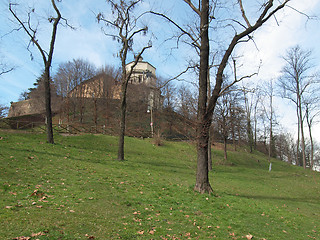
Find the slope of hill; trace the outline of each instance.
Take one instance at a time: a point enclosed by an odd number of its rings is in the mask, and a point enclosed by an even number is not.
[[[116,162],[117,138],[100,135],[56,136],[56,145],[45,144],[45,135],[0,132],[0,239],[63,239],[248,239],[320,239],[320,174],[304,170],[273,159],[272,172],[268,172],[269,164],[265,156],[258,152],[251,154],[244,150],[229,153],[229,163],[223,163],[223,151],[214,149],[214,168],[210,175],[211,183],[214,190],[214,195],[201,195],[194,192],[196,158],[194,144],[185,142],[164,142],[163,146],[154,146],[151,139],[126,138],[126,161]]]

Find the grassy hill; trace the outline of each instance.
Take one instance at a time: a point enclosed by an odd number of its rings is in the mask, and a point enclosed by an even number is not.
[[[65,136],[56,136],[56,145],[45,144],[45,135],[0,132],[0,239],[18,239],[23,236],[32,239],[215,239],[320,239],[320,175],[273,159],[272,171],[268,172],[269,165],[265,156],[260,153],[250,154],[244,150],[229,153],[229,162],[222,165],[223,151],[214,148],[214,169],[210,174],[211,183],[215,193],[211,195],[201,195],[194,192],[196,159],[194,144],[184,142],[164,142],[163,146],[154,146],[151,139],[143,139],[126,138],[126,162],[116,162],[117,141],[115,137],[99,135]]]

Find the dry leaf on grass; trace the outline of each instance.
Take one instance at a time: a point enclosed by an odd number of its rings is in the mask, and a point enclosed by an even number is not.
[[[245,236],[247,237],[246,238],[249,240],[250,240],[254,237],[250,234],[249,234]]]
[[[31,237],[43,236],[47,235],[46,234],[42,232],[37,232],[39,233],[33,233],[32,232]]]

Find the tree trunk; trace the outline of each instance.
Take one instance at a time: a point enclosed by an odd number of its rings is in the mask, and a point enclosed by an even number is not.
[[[253,136],[252,132],[251,121],[250,117],[251,116],[247,117],[247,130],[249,145],[250,149],[250,153],[254,152],[253,151]]]
[[[211,134],[209,129],[209,133],[208,148],[208,169],[210,172],[213,168],[212,163],[212,155],[211,142],[212,144],[211,138]]]
[[[97,102],[98,100],[97,98],[93,98],[94,107],[93,112],[94,110],[94,118],[95,128],[97,132],[97,128],[98,122],[97,123],[98,117],[98,113],[97,104],[98,106]]]
[[[311,147],[310,162],[310,170],[313,170],[314,162],[314,146],[312,134],[312,121],[314,120],[310,119],[309,113],[309,109],[307,105],[306,112],[306,117],[309,133],[310,143]]]
[[[305,143],[304,133],[303,124],[302,111],[301,102],[301,98],[299,98],[299,106],[300,122],[301,135],[302,149],[303,166],[305,170],[306,168],[306,160]]]
[[[296,150],[296,165],[298,166],[302,166],[300,160],[299,156],[300,154],[299,155],[300,149],[300,119],[298,107],[297,106],[296,113],[297,113],[298,125],[297,123],[298,129],[297,143]]]
[[[235,132],[234,125],[232,122],[232,139],[234,150],[235,151],[237,151],[237,148],[235,138]]]
[[[200,125],[198,131],[201,131],[198,135],[197,148],[197,166],[196,183],[194,189],[196,191],[202,193],[209,193],[213,192],[213,191],[209,182],[208,169],[208,134],[205,134],[208,132],[207,127],[199,124]]]
[[[314,145],[311,131],[311,127],[310,125],[309,132],[310,139],[311,149],[310,164],[310,168],[312,171],[314,164]]]
[[[208,170],[211,171],[212,169],[212,156],[211,141],[212,143],[211,139],[211,135],[212,135],[210,130],[211,130],[209,127],[208,147]],[[207,84],[208,88],[207,86],[207,90],[208,98],[207,96],[208,102],[211,96],[211,88],[210,75],[210,71],[208,71]],[[209,105],[209,102],[208,103]]]
[[[212,114],[207,114],[207,90],[208,86],[207,81],[208,81],[209,59],[209,38],[208,34],[209,16],[209,0],[203,0],[201,4],[201,20],[200,27],[201,31],[200,38],[201,36],[200,59],[199,86],[198,110],[197,117],[198,121],[197,126],[197,167],[196,182],[194,190],[201,193],[210,193],[213,191],[211,187],[209,182],[208,171],[208,150],[209,132],[212,119],[211,120]]]
[[[227,161],[227,138],[228,137],[224,136],[224,159],[226,163]]]
[[[127,105],[126,100],[127,85],[126,81],[123,81],[121,90],[122,94],[121,96],[120,115],[121,113],[120,120],[119,138],[118,147],[118,160],[123,161],[124,159],[124,141],[126,122],[126,109]]]
[[[270,123],[269,141],[269,148],[268,161],[271,162],[272,151],[273,139],[273,100],[272,91],[270,94]],[[271,88],[272,90],[272,87]]]
[[[53,132],[52,125],[52,117],[51,102],[51,98],[50,79],[50,69],[49,71],[50,66],[46,66],[45,69],[45,76],[44,80],[45,92],[45,106],[46,124],[47,138],[47,142],[53,144],[54,144]]]

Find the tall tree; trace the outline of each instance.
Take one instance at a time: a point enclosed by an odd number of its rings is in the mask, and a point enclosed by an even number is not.
[[[118,55],[120,59],[121,63],[121,73],[122,73],[120,82],[121,86],[121,90],[120,111],[121,115],[120,120],[119,143],[118,144],[118,160],[124,160],[124,140],[126,124],[127,96],[127,90],[128,84],[132,74],[133,70],[137,64],[142,55],[145,50],[151,47],[151,43],[150,42],[144,47],[135,53],[133,49],[134,39],[141,33],[145,35],[148,30],[148,26],[138,27],[139,16],[135,16],[134,11],[135,7],[143,1],[141,0],[130,1],[120,0],[116,1],[110,0],[106,0],[111,6],[113,15],[113,19],[106,18],[103,13],[98,13],[97,18],[98,22],[104,22],[108,28],[110,25],[115,31],[114,33],[110,33],[104,30],[105,35],[117,40],[121,44],[120,50]],[[127,65],[127,59],[130,52],[134,54],[135,58],[134,62],[128,70]]]
[[[283,9],[290,0],[277,1],[271,0],[265,0],[262,5],[258,7],[255,21],[250,21],[245,12],[245,8],[241,0],[238,0],[234,2],[238,7],[242,19],[234,19],[228,15],[228,20],[224,19],[217,19],[218,16],[225,16],[224,14],[220,15],[215,12],[222,9],[224,11],[227,9],[218,7],[218,1],[202,0],[197,1],[187,0],[183,0],[192,10],[198,20],[196,30],[189,25],[185,28],[164,14],[154,13],[163,17],[177,27],[181,32],[180,38],[186,36],[189,40],[188,44],[194,46],[199,56],[199,67],[198,84],[199,88],[197,118],[197,166],[196,181],[194,190],[203,193],[208,193],[212,192],[212,188],[209,182],[208,169],[208,148],[209,132],[212,120],[212,116],[218,99],[224,90],[229,87],[222,88],[224,77],[224,73],[230,58],[236,47],[239,43],[247,42],[252,38],[251,34],[258,29],[281,9]],[[211,22],[221,22],[224,21],[230,21],[230,25],[234,31],[230,39],[225,41],[228,43],[226,48],[222,53],[222,57],[216,64],[215,82],[212,88],[212,93],[209,99],[207,94],[208,88],[209,64],[210,48],[209,30]],[[239,81],[244,78],[237,78],[231,85]],[[232,26],[234,23],[239,25]]]
[[[309,135],[310,145],[310,169],[312,170],[314,166],[314,162],[315,146],[313,138],[312,129],[320,114],[319,103],[319,94],[315,91],[311,91],[311,94],[307,94],[310,96],[304,98],[305,112],[305,118],[307,123]],[[320,90],[317,87],[316,90]]]
[[[253,151],[254,145],[254,134],[252,124],[252,115],[254,103],[253,98],[249,99],[248,94],[248,93],[253,92],[254,92],[254,90],[250,90],[243,87],[242,91],[243,91],[245,105],[246,121],[246,126],[247,138],[250,149],[250,153],[254,152]]]
[[[50,70],[52,63],[54,49],[56,38],[58,26],[59,22],[62,18],[61,14],[56,4],[56,0],[51,0],[51,4],[55,12],[56,16],[51,16],[47,19],[52,25],[52,31],[51,38],[48,52],[41,44],[37,37],[37,30],[39,23],[34,26],[32,23],[31,16],[35,14],[35,8],[31,9],[27,14],[27,20],[23,20],[17,13],[15,9],[18,4],[13,3],[9,1],[9,10],[14,18],[18,22],[19,26],[18,30],[23,29],[30,39],[30,43],[34,44],[39,51],[41,55],[44,65],[44,78],[45,94],[46,124],[47,138],[47,142],[53,144],[54,140],[52,126],[52,117],[51,102],[50,79]]]
[[[269,79],[271,80],[265,84],[263,88],[263,93],[267,98],[266,102],[267,101],[268,103],[263,104],[264,114],[264,116],[268,119],[269,123],[269,137],[268,154],[268,158],[269,162],[271,161],[271,157],[275,157],[275,139],[274,130],[275,120],[274,101],[274,96],[275,92],[274,88],[273,79]]]
[[[310,72],[313,66],[311,60],[311,51],[302,50],[300,46],[294,46],[288,50],[286,54],[283,59],[286,63],[282,70],[282,75],[279,80],[279,84],[281,91],[281,96],[288,99],[294,103],[296,107],[297,118],[298,124],[298,132],[297,155],[297,161],[298,163],[300,140],[300,132],[301,134],[302,158],[302,164],[305,169],[306,167],[306,163],[305,140],[304,129],[303,106],[303,98],[311,88],[315,82],[315,78]]]

